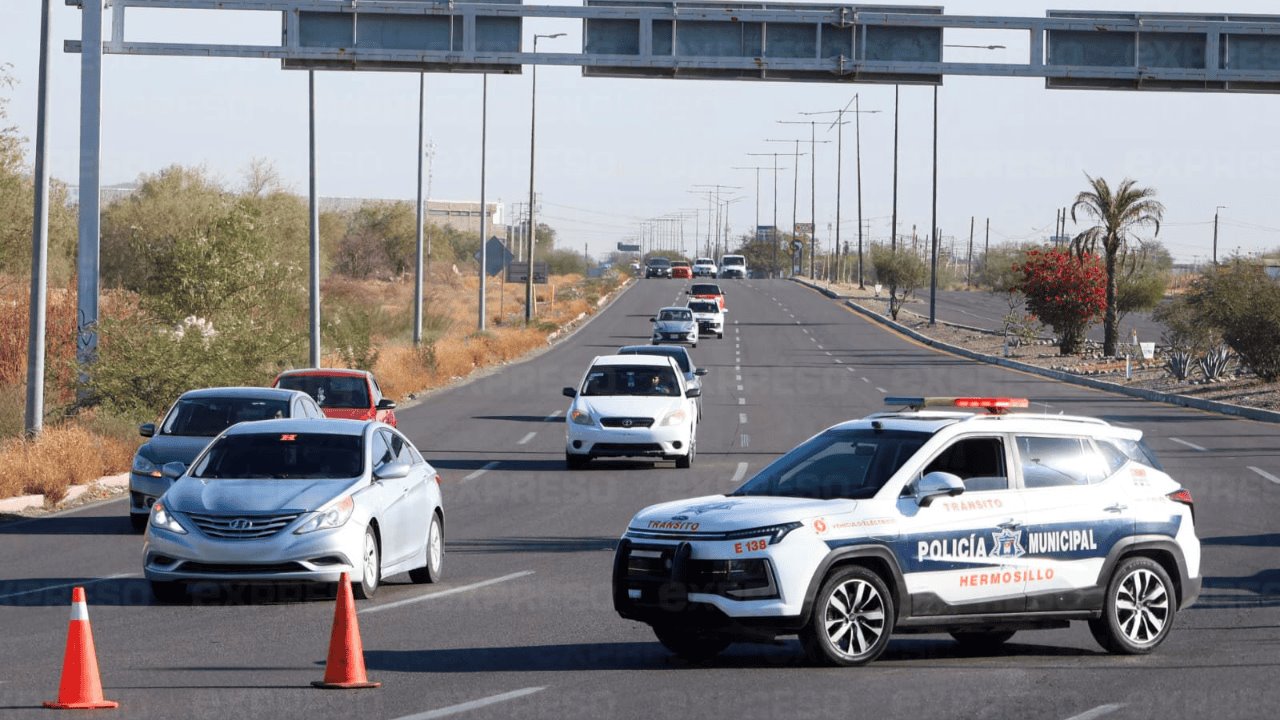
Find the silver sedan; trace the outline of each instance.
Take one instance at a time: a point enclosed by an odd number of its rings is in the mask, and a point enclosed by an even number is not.
[[[413,582],[435,582],[441,577],[445,525],[438,474],[402,434],[381,422],[325,419],[288,419],[237,424],[216,437],[188,469],[180,463],[168,463],[162,470],[178,479],[152,507],[143,550],[144,573],[158,599],[169,602],[184,599],[190,582],[301,581],[335,583],[343,572],[350,572],[356,597],[371,598],[384,577],[406,571]]]

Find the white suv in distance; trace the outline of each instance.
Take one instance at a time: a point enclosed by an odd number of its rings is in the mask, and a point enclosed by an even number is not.
[[[688,303],[688,307],[692,312],[699,329],[700,334],[714,335],[718,338],[723,338],[724,332],[724,313],[721,309],[718,301],[707,299],[691,299]]]
[[[742,255],[725,255],[721,257],[719,277],[727,279],[746,279],[748,275],[746,258]]]
[[[601,457],[641,457],[675,461],[678,468],[691,468],[696,451],[699,388],[689,388],[674,359],[666,356],[638,355],[597,356],[578,387],[565,387],[562,393],[573,400],[566,417],[566,463],[569,469],[583,469],[591,459]]]
[[[785,454],[732,493],[650,506],[633,517],[614,557],[613,599],[620,616],[651,624],[660,642],[677,655],[695,659],[711,658],[734,641],[768,641],[780,635],[798,635],[809,658],[821,664],[858,665],[875,660],[895,633],[949,632],[962,645],[993,649],[1021,630],[1067,627],[1070,621],[1085,621],[1098,644],[1114,654],[1148,654],[1167,638],[1177,612],[1193,604],[1201,588],[1200,549],[1191,494],[1165,473],[1137,431],[1082,417],[960,412],[956,410],[1026,407],[1026,400],[1003,398],[889,398],[911,409],[880,413],[831,427]],[[947,412],[922,410],[938,403],[951,406]]]
[[[693,277],[706,277],[715,278],[718,272],[717,267],[713,259],[704,257],[700,257],[695,259],[692,270]]]

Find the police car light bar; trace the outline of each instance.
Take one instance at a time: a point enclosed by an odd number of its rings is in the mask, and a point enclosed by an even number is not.
[[[1025,408],[1030,406],[1027,398],[993,397],[913,397],[891,396],[884,399],[885,404],[895,406],[906,406],[912,410],[918,410],[930,407],[950,407],[972,409],[984,409],[992,413],[1000,413],[1012,408]]]

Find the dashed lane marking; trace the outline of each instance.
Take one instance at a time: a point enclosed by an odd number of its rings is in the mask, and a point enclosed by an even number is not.
[[[881,387],[876,387],[877,391],[883,394],[887,394],[887,390]]]
[[[832,356],[833,354],[833,353],[829,351],[825,351],[825,354],[828,356]],[[822,346],[819,346],[819,349],[822,349]]]
[[[383,611],[425,601],[433,600],[490,586],[533,575],[534,571],[526,570],[479,582],[452,588],[438,592],[420,595],[402,600],[360,609],[358,614],[366,614]]]
[[[744,413],[739,413],[739,424],[748,424],[748,416]]]
[[[749,446],[750,439],[748,434],[740,434],[740,447],[745,448]]]
[[[836,364],[843,364],[843,361],[837,358],[832,361]]]
[[[5,599],[41,593],[49,591],[80,586],[87,586],[118,579],[142,577],[140,573],[120,573],[104,577],[44,586],[16,592],[0,595],[0,600]]]
[[[450,716],[535,694],[546,689],[544,686],[526,688],[483,698],[463,703],[398,718],[397,720],[432,720]]]
[[[1198,452],[1207,452],[1207,448],[1201,446],[1191,442],[1175,437],[1170,437],[1169,440],[1189,448]]]
[[[486,473],[486,472],[495,468],[499,465],[499,461],[491,461],[480,468],[474,471],[463,478],[463,481],[469,481],[477,478]]]
[[[869,379],[864,376],[860,379],[865,383],[870,383]]]
[[[741,482],[745,476],[748,468],[748,462],[739,462],[730,482],[735,484]]]
[[[735,375],[735,381],[737,382],[741,382],[742,380],[742,376],[740,375]]]
[[[556,410],[544,418],[548,421],[552,421],[556,420],[562,411]]]
[[[1247,466],[1249,470],[1255,473],[1269,481],[1278,485],[1280,485],[1280,478],[1255,466]]]
[[[742,385],[737,385],[737,391],[741,392],[744,391],[744,386]]]
[[[745,405],[745,398],[738,398],[738,404],[741,405]]]
[[[1113,703],[1098,706],[1082,713],[1067,718],[1067,720],[1095,720],[1123,708],[1125,704]]]
[[[516,443],[519,445],[524,445],[531,441],[537,434],[536,432],[529,432],[522,438]]]

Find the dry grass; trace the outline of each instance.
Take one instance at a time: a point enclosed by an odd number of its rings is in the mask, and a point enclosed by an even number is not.
[[[51,503],[61,500],[70,486],[90,482],[104,475],[119,472],[128,468],[137,443],[111,435],[98,434],[79,424],[65,424],[60,426],[46,428],[37,439],[11,438],[0,443],[0,497],[42,493]]]

